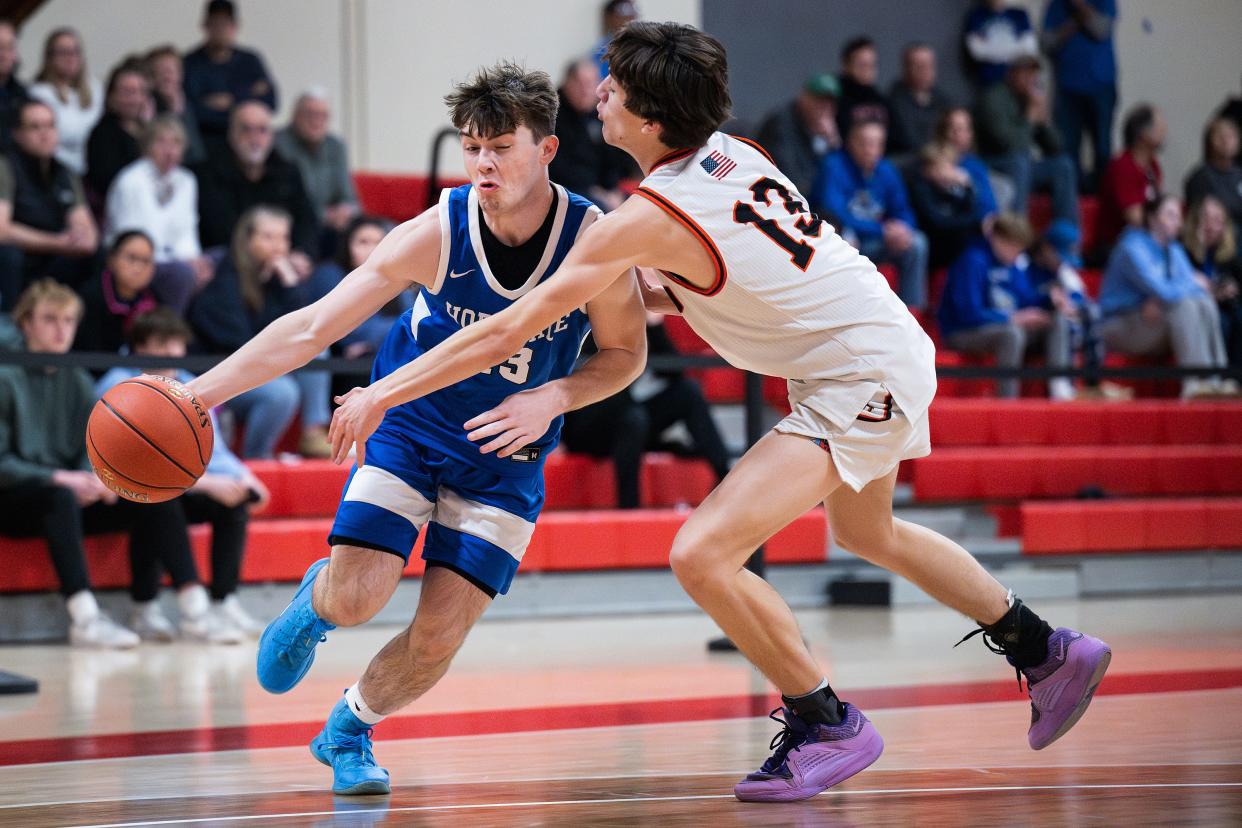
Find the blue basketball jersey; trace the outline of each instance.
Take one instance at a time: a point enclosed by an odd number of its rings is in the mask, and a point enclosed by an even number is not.
[[[431,286],[419,290],[412,308],[397,320],[374,364],[373,380],[388,374],[431,349],[462,328],[501,311],[554,274],[577,238],[601,213],[591,202],[554,184],[557,194],[554,221],[543,256],[525,284],[509,291],[496,279],[486,260],[479,224],[481,220],[477,196],[470,184],[443,192],[439,204],[442,243],[439,270]],[[590,328],[585,309],[576,309],[531,339],[518,353],[499,365],[453,385],[388,411],[386,425],[396,426],[418,442],[505,476],[526,476],[540,471],[547,454],[558,442],[563,418],[558,417],[541,438],[509,459],[479,452],[479,444],[468,441],[463,424],[477,415],[495,407],[510,395],[569,375]]]

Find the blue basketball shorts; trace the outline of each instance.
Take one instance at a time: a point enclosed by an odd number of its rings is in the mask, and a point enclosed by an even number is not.
[[[359,546],[390,552],[408,561],[422,526],[429,525],[422,558],[430,563],[445,565],[495,594],[507,593],[531,538],[544,498],[542,473],[516,478],[500,476],[418,443],[415,435],[399,433],[385,421],[367,443],[365,465],[350,472],[328,543]]]

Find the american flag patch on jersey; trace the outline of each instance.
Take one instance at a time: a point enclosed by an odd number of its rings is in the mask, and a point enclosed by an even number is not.
[[[713,151],[700,162],[700,166],[708,173],[715,178],[722,179],[737,166],[733,160],[723,155],[717,151]]]

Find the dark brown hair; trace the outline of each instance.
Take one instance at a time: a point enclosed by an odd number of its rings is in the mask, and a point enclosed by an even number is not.
[[[731,102],[725,49],[717,39],[690,26],[681,24],[636,21],[628,24],[613,38],[607,53],[610,73],[624,89],[627,110],[642,118],[657,122],[662,126],[661,141],[671,148],[696,148],[703,145],[730,115]]]
[[[137,316],[134,320],[127,337],[131,349],[136,349],[154,340],[180,339],[188,343],[193,340],[192,330],[182,318],[169,308],[158,308]]]
[[[451,93],[444,98],[452,123],[459,130],[485,139],[512,132],[522,125],[528,126],[537,142],[554,133],[559,100],[549,75],[541,71],[527,71],[521,66],[505,60],[492,67],[480,69],[471,80],[456,85]]]

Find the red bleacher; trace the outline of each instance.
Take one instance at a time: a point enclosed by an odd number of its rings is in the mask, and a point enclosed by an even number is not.
[[[702,461],[680,460],[664,454],[647,454],[642,472],[645,500],[662,508],[623,511],[601,508],[615,501],[611,464],[584,456],[555,453],[546,461],[549,510],[541,516],[522,565],[522,572],[556,572],[666,567],[672,539],[691,511],[686,506],[699,503],[715,482],[710,470]],[[273,494],[268,510],[252,522],[242,573],[243,582],[297,581],[311,562],[327,554],[326,540],[347,471],[326,461],[304,461],[290,464],[268,461],[251,464]],[[0,542],[0,566],[7,572],[0,593],[55,590],[57,582],[42,540]],[[769,561],[775,563],[811,563],[824,561],[828,544],[826,519],[822,508],[807,513],[777,535],[765,547]],[[87,538],[87,554],[93,583],[100,588],[122,587],[130,583],[124,536],[109,535]],[[209,529],[201,526],[192,528],[192,542],[200,572],[209,572]],[[406,570],[407,575],[421,574],[420,545]]]
[[[930,416],[934,453],[911,464],[916,499],[930,501],[982,500],[997,519],[1001,534],[1021,537],[1024,555],[1080,554],[1242,548],[1242,404],[1235,402],[1192,402],[1153,400],[1118,403],[1052,403],[1040,400],[937,399]],[[1100,489],[1106,499],[1069,499],[1088,487]]]
[[[1197,498],[1157,501],[1148,499],[1107,501],[1027,502],[1020,506],[1023,552],[1029,555],[1050,555],[1081,552],[1087,550],[1102,552],[1134,552],[1242,548],[1242,497],[1212,499]]]

